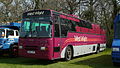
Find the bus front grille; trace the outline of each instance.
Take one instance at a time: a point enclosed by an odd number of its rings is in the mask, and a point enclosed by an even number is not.
[[[25,49],[28,50],[38,50],[38,46],[25,46]]]

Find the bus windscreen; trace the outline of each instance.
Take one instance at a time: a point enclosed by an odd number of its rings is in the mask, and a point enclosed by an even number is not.
[[[51,26],[50,22],[42,21],[36,21],[26,20],[28,21],[23,21],[21,28],[21,30],[20,34],[21,32],[20,37],[51,37]]]

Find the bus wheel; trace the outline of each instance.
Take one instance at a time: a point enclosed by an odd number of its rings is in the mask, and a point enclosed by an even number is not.
[[[12,45],[11,47],[10,45],[9,53],[9,57],[17,57],[18,55],[18,46],[16,45]]]
[[[113,65],[116,66],[120,66],[119,63],[120,65],[120,63],[114,62],[113,61]]]
[[[99,43],[97,47],[96,53],[97,55],[100,51],[100,45]]]
[[[4,53],[0,52],[0,57],[4,55],[2,54]]]
[[[72,59],[72,50],[70,46],[69,45],[66,49],[65,56],[65,60],[68,61]]]

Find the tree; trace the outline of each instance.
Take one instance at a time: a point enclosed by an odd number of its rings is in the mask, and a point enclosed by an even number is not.
[[[75,14],[78,10],[79,8],[80,0],[61,0],[61,4],[60,4],[62,11],[66,13],[67,12],[69,14]]]
[[[84,0],[80,2],[85,3],[81,5],[87,8],[84,9],[84,11],[82,11],[81,16],[82,18],[91,22],[95,22],[96,18],[95,20],[95,11],[98,0]]]
[[[8,0],[10,1],[6,0],[1,0],[0,2],[2,3],[4,8],[0,11],[2,11],[2,15],[1,19],[4,19],[2,20],[7,22],[7,20],[11,20],[9,18],[10,16],[9,11],[9,7],[13,0]]]

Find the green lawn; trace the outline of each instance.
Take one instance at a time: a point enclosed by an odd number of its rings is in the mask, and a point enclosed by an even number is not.
[[[105,51],[101,52],[98,54],[93,54],[85,56],[81,56],[73,59],[74,60],[68,61],[58,60],[52,61],[48,61],[35,59],[25,58],[13,58],[1,57],[0,60],[0,68],[116,68],[112,65],[111,54],[111,49],[106,49]]]

